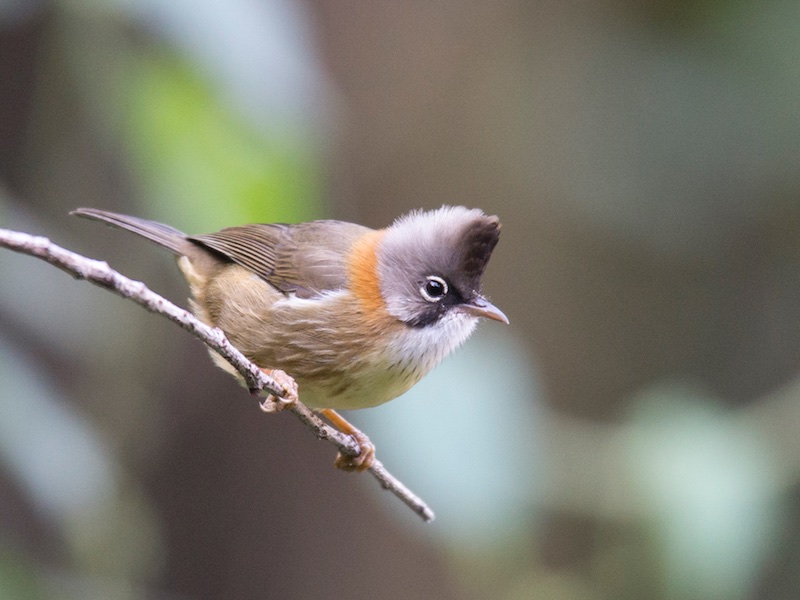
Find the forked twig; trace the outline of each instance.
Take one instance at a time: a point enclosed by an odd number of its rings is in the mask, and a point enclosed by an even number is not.
[[[133,280],[110,268],[106,262],[88,258],[56,245],[46,238],[0,228],[0,246],[39,258],[79,279],[83,279],[133,301],[151,312],[163,315],[191,333],[224,358],[242,375],[248,388],[252,390],[262,390],[278,397],[284,397],[285,391],[274,379],[268,376],[236,349],[227,339],[220,329],[206,325],[188,312],[151,290],[141,282]],[[299,401],[286,408],[293,413],[321,439],[329,440],[341,453],[353,456],[359,455],[359,448],[355,440],[323,422],[314,412]],[[401,482],[388,472],[380,461],[375,460],[369,470],[385,489],[394,494],[425,521],[433,521],[434,512]]]

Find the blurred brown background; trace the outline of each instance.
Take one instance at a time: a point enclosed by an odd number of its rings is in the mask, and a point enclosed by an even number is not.
[[[124,234],[66,216],[73,207],[96,206],[161,220],[193,233],[240,223],[340,218],[379,227],[412,208],[464,203],[500,215],[505,227],[485,284],[490,296],[511,318],[510,328],[491,323],[411,393],[387,406],[350,415],[374,437],[382,461],[437,510],[437,521],[426,526],[370,479],[333,471],[333,452],[287,415],[267,418],[237,384],[212,365],[200,344],[164,320],[28,257],[0,251],[0,598],[210,598],[793,599],[800,595],[800,200],[800,4],[788,1],[614,2],[365,2],[234,0],[224,4],[170,0],[0,1],[0,226],[40,234],[109,264],[184,305],[187,291],[168,255]]]

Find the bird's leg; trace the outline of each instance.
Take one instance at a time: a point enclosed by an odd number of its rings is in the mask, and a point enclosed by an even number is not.
[[[333,426],[344,434],[352,436],[355,440],[359,447],[360,451],[357,456],[351,456],[338,453],[334,465],[337,468],[347,471],[353,471],[362,472],[370,468],[375,459],[375,447],[366,434],[363,433],[333,409],[323,409],[319,411]]]
[[[286,392],[285,397],[277,397],[271,394],[260,403],[261,408],[265,412],[271,413],[278,412],[297,402],[298,398],[298,388],[297,384],[293,378],[283,371],[278,369],[260,369],[267,375],[275,380]]]

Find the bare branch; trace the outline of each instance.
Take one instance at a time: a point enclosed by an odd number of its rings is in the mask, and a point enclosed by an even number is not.
[[[206,325],[191,314],[148,288],[141,282],[130,279],[110,268],[106,262],[90,259],[56,245],[46,238],[0,228],[0,246],[39,258],[79,279],[85,280],[132,300],[151,312],[163,315],[192,334],[228,361],[242,375],[249,389],[263,391],[282,398],[286,392],[281,385],[258,368],[231,344],[220,329]],[[293,413],[321,439],[328,440],[343,454],[358,456],[359,446],[352,437],[344,434],[324,422],[311,410],[298,401],[286,408]],[[401,482],[388,472],[380,461],[375,460],[370,470],[382,487],[398,497],[425,521],[432,521],[435,515],[430,508]]]

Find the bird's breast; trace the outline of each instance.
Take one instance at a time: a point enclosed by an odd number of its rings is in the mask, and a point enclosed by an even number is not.
[[[380,405],[405,393],[451,352],[463,343],[474,330],[477,319],[464,314],[453,313],[430,327],[412,328],[398,322],[393,326],[384,330],[379,337],[363,337],[360,355],[354,356],[347,370],[321,381],[322,386],[310,381],[307,386],[306,400],[311,406],[341,409],[365,408]],[[300,382],[301,399],[304,395],[302,382]]]

